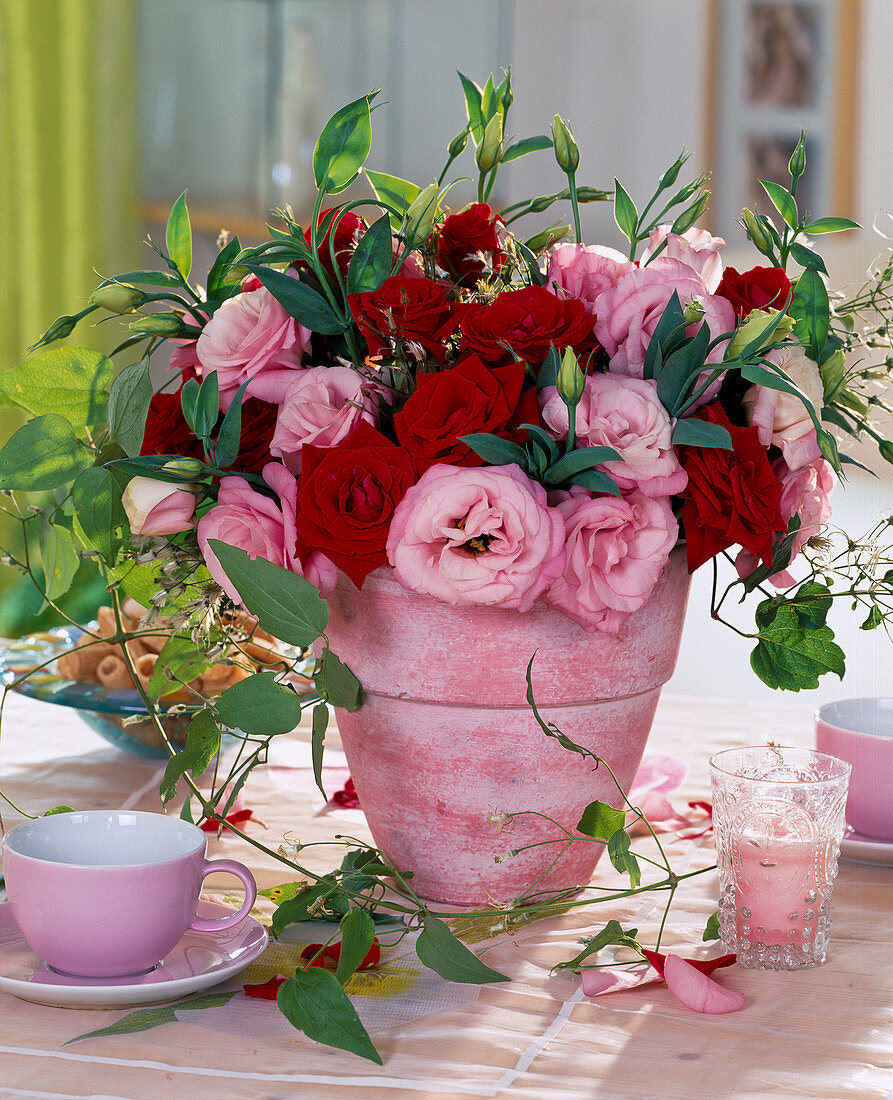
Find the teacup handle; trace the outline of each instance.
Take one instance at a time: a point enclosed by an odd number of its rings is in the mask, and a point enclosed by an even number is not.
[[[240,879],[245,889],[245,900],[238,911],[222,918],[212,919],[202,918],[196,915],[191,922],[190,928],[200,931],[220,931],[238,924],[249,912],[255,902],[257,889],[256,882],[248,868],[236,861],[224,859],[210,861],[204,860],[202,875],[203,879],[213,873],[229,873]]]

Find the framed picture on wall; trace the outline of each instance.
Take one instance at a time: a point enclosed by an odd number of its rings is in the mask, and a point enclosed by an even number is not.
[[[798,186],[797,200],[801,211],[809,210],[815,217],[828,215],[853,216],[853,165],[859,10],[860,0],[706,0],[709,19],[707,68],[712,95],[707,97],[706,122],[708,152],[714,169],[712,229],[732,243],[743,240],[743,230],[736,223],[744,206],[771,215],[774,211],[758,180],[763,179],[789,184],[788,161],[802,128],[807,131],[807,173]]]

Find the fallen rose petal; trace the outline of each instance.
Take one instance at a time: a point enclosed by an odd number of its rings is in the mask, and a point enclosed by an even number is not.
[[[651,966],[640,968],[636,970],[613,971],[605,969],[584,969],[581,973],[581,984],[583,992],[587,996],[591,997],[634,988],[640,986],[653,983],[662,980]]]
[[[352,779],[349,776],[343,788],[332,795],[330,802],[335,804],[343,808],[360,808],[360,802]]]
[[[630,789],[631,801],[642,792],[649,791],[666,794],[678,788],[684,780],[688,772],[688,767],[681,761],[671,756],[660,754],[648,754],[643,758]]]
[[[242,988],[246,996],[262,999],[272,1000],[276,1000],[279,988],[282,984],[288,980],[285,976],[280,975],[276,975],[265,983],[259,984],[245,984]]]
[[[733,953],[710,959],[690,959],[684,960],[698,971],[706,975],[712,974],[715,970],[733,965],[737,956]],[[651,965],[658,973],[663,979],[666,960],[670,956],[664,953],[642,948],[642,953]]]
[[[236,826],[253,819],[259,824],[264,824],[254,819],[253,810],[247,809],[242,809],[229,814],[225,818],[226,824]],[[217,832],[219,828],[225,827],[222,823],[213,818],[209,818],[200,823],[199,828],[206,832],[211,833]]]
[[[742,993],[724,988],[689,962],[675,955],[668,955],[664,964],[664,974],[668,989],[685,1006],[695,1011],[705,1014],[722,1014],[739,1010],[745,1006],[746,998]]]
[[[655,832],[667,832],[687,827],[692,824],[689,819],[679,814],[673,807],[666,797],[655,791],[651,791],[635,799],[634,803],[651,825]],[[640,835],[649,833],[648,827],[644,820],[638,820],[629,830],[630,835]]]
[[[309,966],[326,967],[329,963],[333,968],[337,968],[341,952],[341,941],[325,946],[320,943],[312,943],[305,946],[300,953],[301,960],[309,960]],[[374,936],[372,944],[356,970],[366,970],[377,965],[380,961],[381,954],[379,941]]]

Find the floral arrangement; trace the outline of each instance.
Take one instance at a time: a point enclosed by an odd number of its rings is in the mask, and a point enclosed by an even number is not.
[[[712,562],[714,618],[730,592],[759,593],[751,665],[771,687],[814,688],[821,673],[844,673],[844,656],[825,620],[833,596],[850,599],[872,630],[893,615],[893,560],[876,532],[837,551],[825,533],[831,489],[853,460],[837,440],[870,438],[892,462],[893,446],[877,427],[892,360],[874,361],[887,342],[893,268],[888,254],[851,298],[831,295],[813,237],[855,228],[855,222],[800,211],[796,191],[807,161],[805,133],[791,154],[788,185],[763,180],[770,213],[742,212],[759,263],[742,273],[723,264],[723,241],[696,225],[707,205],[706,175],[682,184],[683,152],[640,207],[617,180],[609,190],[577,184],[580,155],[568,123],[556,116],[549,134],[513,140],[507,127],[513,90],[509,75],[480,87],[462,76],[467,122],[452,141],[440,179],[424,187],[369,168],[374,92],[340,109],[323,129],[312,158],[318,197],[307,225],[283,209],[268,241],[252,248],[224,235],[203,288],[191,281],[192,239],[185,194],[172,206],[158,267],[103,280],[83,310],[55,321],[24,364],[0,376],[0,396],[34,415],[0,450],[0,485],[25,533],[26,552],[8,559],[34,576],[33,546],[39,544],[46,598],[52,605],[69,588],[82,555],[96,559],[108,584],[119,642],[131,637],[119,601],[128,596],[175,626],[140,691],[163,737],[157,702],[176,684],[194,695],[187,745],[171,757],[161,791],[167,801],[184,782],[204,815],[239,833],[228,816],[251,768],[264,760],[269,739],[296,726],[302,702],[279,675],[262,671],[205,700],[193,685],[228,648],[232,604],[249,612],[270,635],[297,647],[318,643],[313,734],[317,782],[327,706],[357,707],[360,684],[326,644],[326,594],[388,566],[404,587],[456,606],[494,605],[523,613],[542,600],[590,631],[618,632],[627,616],[644,607],[672,551],[683,544],[690,571]],[[340,988],[372,946],[376,914],[389,908],[417,930],[421,960],[454,980],[499,981],[415,896],[406,878],[375,850],[350,848],[339,871],[320,878],[272,851],[307,880],[278,908],[274,930],[315,915],[340,922],[345,946],[335,974],[300,970],[278,993],[283,1012],[310,1035],[376,1057]],[[499,171],[514,160],[546,151],[555,158],[563,189],[499,209],[490,204]],[[110,356],[57,344],[92,314],[125,320],[127,336]],[[582,243],[579,207],[604,202],[629,245],[625,250]],[[627,801],[622,811],[597,803],[578,826],[586,840],[605,844],[643,814]],[[219,748],[222,728],[243,730],[244,745],[229,775],[204,793],[196,783]],[[471,146],[478,200],[452,213],[446,205],[450,171]],[[324,1001],[344,1026],[337,1039],[315,1035],[305,997]],[[573,222],[520,232],[518,225],[565,203]],[[568,902],[530,899],[512,907],[511,922],[566,907]],[[362,174],[375,196],[327,205]],[[611,845],[633,889],[640,880],[628,843]],[[639,946],[620,928],[605,932],[573,964],[608,943]],[[717,595],[717,559],[734,563],[733,580]],[[49,492],[39,507],[20,502],[15,493]]]

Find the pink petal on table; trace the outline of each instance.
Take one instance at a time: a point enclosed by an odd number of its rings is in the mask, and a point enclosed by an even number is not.
[[[633,988],[659,981],[660,977],[650,966],[640,968],[635,971],[630,970],[584,969],[581,974],[581,982],[583,993],[591,997]]]
[[[743,994],[723,987],[679,956],[669,954],[664,961],[664,975],[668,988],[681,1003],[692,1010],[705,1014],[722,1014],[739,1010],[745,1006],[747,1000]]]
[[[688,767],[681,761],[671,756],[660,754],[648,754],[643,758],[630,789],[630,797],[633,801],[635,795],[650,791],[664,794],[677,789],[682,783],[688,772]]]
[[[649,821],[653,829],[657,832],[667,832],[689,827],[692,823],[689,819],[679,814],[665,796],[655,791],[651,791],[630,799]],[[640,835],[648,832],[648,828],[644,821],[638,820],[629,829],[630,835]]]

